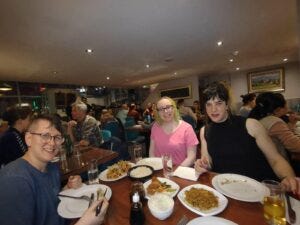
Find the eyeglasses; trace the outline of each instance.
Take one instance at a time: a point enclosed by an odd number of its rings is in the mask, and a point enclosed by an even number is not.
[[[156,109],[160,112],[169,112],[173,110],[173,105],[167,105],[167,106],[160,108]]]
[[[55,143],[56,144],[58,145],[63,143],[64,141],[64,137],[60,136],[62,135],[57,135],[53,136],[48,133],[40,133],[30,132],[30,134],[37,135],[39,135],[43,141],[48,142],[49,142],[53,139]]]

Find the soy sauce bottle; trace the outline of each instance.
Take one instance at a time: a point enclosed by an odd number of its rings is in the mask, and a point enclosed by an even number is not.
[[[140,198],[138,192],[136,192],[132,197],[132,202],[130,214],[130,225],[143,225],[145,220],[145,219],[141,202],[140,203]]]

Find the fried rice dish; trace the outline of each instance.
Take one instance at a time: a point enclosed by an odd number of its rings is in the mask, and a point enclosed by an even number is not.
[[[202,188],[196,188],[192,187],[190,190],[186,191],[185,192],[185,201],[192,206],[202,211],[207,211],[213,208],[219,207],[218,206],[218,197],[213,194],[213,192],[206,190]]]
[[[127,161],[123,161],[123,160],[116,163],[109,167],[109,168],[106,175],[107,177],[107,179],[115,179],[123,175],[124,174],[126,174],[131,167],[131,164]]]

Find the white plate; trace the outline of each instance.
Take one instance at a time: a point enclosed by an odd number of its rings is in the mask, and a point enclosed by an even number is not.
[[[165,183],[172,186],[171,187],[172,189],[176,189],[175,191],[171,192],[161,192],[161,193],[169,195],[171,197],[175,197],[178,192],[180,188],[178,184],[173,181],[166,178],[161,177],[157,177],[159,181],[163,183],[163,182],[167,182]],[[152,181],[151,179],[149,180],[143,184],[145,190],[146,196],[144,196],[148,199],[152,196],[147,193],[147,188],[150,184]]]
[[[137,165],[146,165],[150,166],[155,170],[159,170],[163,169],[162,160],[161,158],[157,157],[153,157],[149,158],[144,158],[137,162]]]
[[[107,169],[101,172],[98,177],[99,177],[100,180],[108,182],[111,181],[116,181],[121,179],[127,176],[127,172],[122,174],[122,175],[116,178],[112,179],[108,179],[107,177],[107,173],[109,169],[108,167]],[[130,163],[131,167],[135,166],[135,164],[134,163]],[[113,164],[112,166],[114,166]]]
[[[210,216],[206,217],[199,217],[192,220],[187,223],[186,225],[239,225],[235,223],[226,219],[218,217]]]
[[[212,180],[212,184],[216,190],[229,197],[238,200],[248,202],[261,202],[267,190],[261,183],[251,178],[245,176],[234,174],[219,174],[221,175],[216,175]]]
[[[78,218],[82,216],[84,212],[88,207],[88,201],[84,200],[73,199],[69,198],[59,197],[61,201],[58,206],[58,214],[64,218],[68,218],[70,219],[74,218]],[[80,196],[85,195],[90,196],[93,192],[97,197],[97,191],[100,187],[103,191],[107,189],[105,196],[108,200],[110,199],[112,195],[112,191],[108,186],[100,184],[95,184],[91,185],[85,185],[78,189],[68,189],[61,192],[59,193],[62,194],[73,196]]]
[[[193,184],[195,185],[191,185],[184,188],[179,192],[177,196],[178,198],[184,206],[195,213],[200,215],[203,216],[210,216],[215,215],[223,211],[226,207],[228,203],[228,202],[227,198],[220,193],[214,189],[208,186],[200,184]],[[213,192],[214,195],[218,197],[218,207],[205,211],[201,211],[200,209],[193,207],[185,201],[185,191],[187,191],[191,189],[192,187],[196,188],[200,188]]]

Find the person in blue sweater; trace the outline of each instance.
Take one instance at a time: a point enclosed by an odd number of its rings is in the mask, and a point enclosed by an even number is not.
[[[64,139],[62,135],[62,127],[57,118],[45,115],[42,115],[32,120],[25,135],[25,140],[29,149],[24,156],[6,165],[0,172],[0,225],[62,225],[66,222],[58,215],[57,208],[59,201],[57,195],[60,191],[60,175],[58,165],[50,162],[57,154]],[[85,212],[82,217],[78,220],[77,225],[95,225],[103,222],[108,206],[108,200],[104,199],[99,201],[95,201]],[[74,182],[74,177],[68,181],[67,187],[77,188],[78,182]],[[103,202],[100,214],[96,216],[95,210],[101,201]]]

